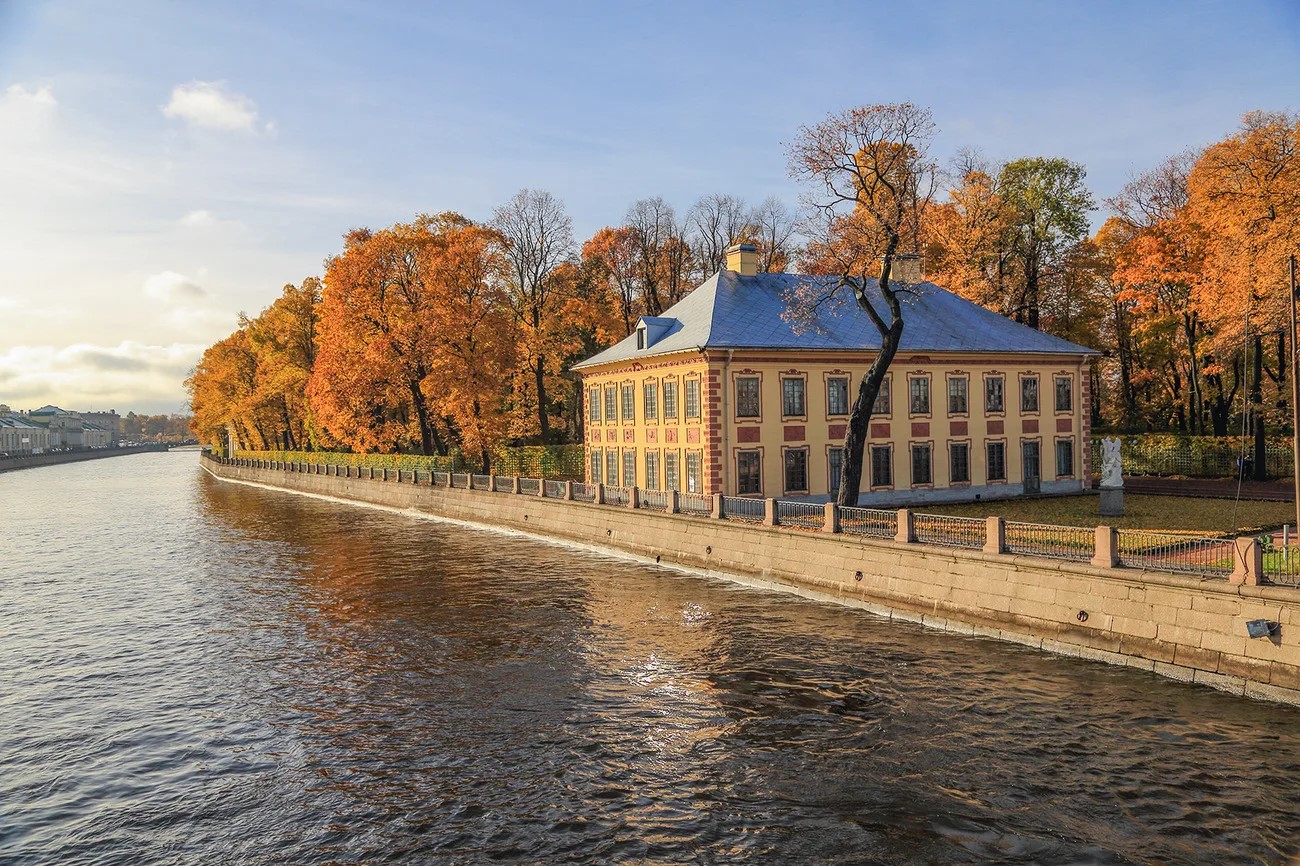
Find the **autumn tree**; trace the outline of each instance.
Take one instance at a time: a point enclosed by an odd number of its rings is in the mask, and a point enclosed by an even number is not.
[[[589,268],[594,276],[604,280],[611,296],[617,300],[619,314],[623,323],[623,337],[631,333],[636,319],[646,311],[638,287],[638,277],[640,270],[638,247],[634,231],[627,227],[605,227],[596,232],[593,237],[583,244],[581,254],[585,269]]]
[[[1035,328],[1040,326],[1041,294],[1044,282],[1064,272],[1066,259],[1072,247],[1086,236],[1088,231],[1087,213],[1094,208],[1092,196],[1085,184],[1086,172],[1082,165],[1060,158],[1031,157],[1008,162],[1000,171],[999,192],[1013,212],[1014,255],[1018,261],[1022,279],[1018,300],[1012,312],[1016,320]]]
[[[301,285],[287,284],[277,300],[254,319],[241,318],[241,326],[247,330],[250,344],[257,359],[256,397],[260,405],[273,416],[274,436],[288,451],[308,447],[311,443],[311,415],[305,392],[315,363],[317,319],[321,297],[321,283],[316,277],[304,279]]]
[[[751,241],[757,246],[758,260],[758,271],[762,273],[783,273],[788,269],[796,254],[797,213],[775,197],[768,197],[750,212],[747,240]]]
[[[699,283],[715,272],[725,267],[726,251],[731,245],[749,237],[752,232],[751,215],[742,198],[725,194],[715,193],[700,197],[687,213],[686,228],[695,266],[694,278]]]
[[[789,150],[790,174],[806,185],[807,230],[810,240],[804,263],[806,272],[832,276],[832,281],[807,281],[794,300],[796,312],[806,315],[838,294],[848,293],[880,333],[881,347],[862,381],[847,424],[842,475],[836,501],[843,506],[857,504],[871,409],[905,330],[903,297],[911,287],[893,274],[897,255],[918,251],[921,213],[932,196],[936,167],[927,155],[935,130],[930,111],[909,103],[857,107],[833,114],[813,126],[801,127]]]
[[[508,264],[507,297],[520,331],[520,355],[530,374],[538,434],[543,442],[549,441],[553,406],[547,392],[548,378],[556,363],[555,354],[552,350],[564,300],[562,292],[566,282],[556,279],[556,270],[576,253],[571,221],[562,203],[546,191],[524,189],[495,211],[492,224],[504,240],[504,254]]]
[[[444,244],[443,229],[465,222],[459,215],[445,214],[373,232],[364,230],[348,234],[343,252],[328,262],[319,323],[319,351],[307,393],[323,427],[341,442],[359,451],[417,449],[421,454],[447,453],[446,435],[439,428],[432,403],[443,384],[430,376],[440,323],[431,267]]]

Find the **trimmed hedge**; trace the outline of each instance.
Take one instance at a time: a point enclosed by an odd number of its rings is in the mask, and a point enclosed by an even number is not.
[[[480,470],[477,461],[467,462],[461,454],[455,452],[447,456],[366,453],[236,450],[234,457],[275,461],[410,470],[463,472]],[[584,476],[584,449],[582,445],[562,445],[558,446],[530,446],[500,448],[492,457],[492,472],[499,475],[512,475],[560,480],[582,480]]]
[[[1188,436],[1172,434],[1139,434],[1135,435],[1120,435],[1123,473],[1137,475],[1171,475],[1212,478],[1237,477],[1239,456],[1244,453],[1253,457],[1253,439],[1236,437]],[[1269,437],[1266,443],[1266,474],[1271,477],[1289,477],[1294,469],[1291,438]],[[1109,435],[1095,432],[1092,439],[1092,463],[1095,473],[1101,470],[1101,440]]]

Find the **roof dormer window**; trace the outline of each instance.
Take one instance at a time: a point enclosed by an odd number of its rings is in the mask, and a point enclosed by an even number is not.
[[[636,346],[638,350],[646,349],[646,343],[647,329],[645,325],[641,325],[636,328]]]

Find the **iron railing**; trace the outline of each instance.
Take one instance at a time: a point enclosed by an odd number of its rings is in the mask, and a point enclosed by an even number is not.
[[[707,516],[712,514],[712,497],[708,495],[695,493],[679,492],[678,497],[678,508],[680,513],[691,515],[698,515]]]
[[[894,510],[873,509],[848,506],[839,507],[841,532],[871,537],[893,539],[898,535],[898,512]]]
[[[1226,579],[1233,571],[1235,546],[1233,540],[1221,538],[1207,538],[1160,532],[1120,529],[1118,534],[1120,566],[1169,572],[1193,574],[1208,578]]]
[[[627,505],[630,500],[630,488],[613,486],[605,486],[604,491],[604,504],[613,505]]]
[[[491,475],[474,474],[470,476],[471,481],[470,488],[476,490],[492,490],[492,479]]]
[[[521,478],[519,480],[519,489],[521,494],[537,496],[539,493],[541,483],[539,479],[531,478]]]
[[[513,492],[515,488],[514,477],[506,476],[491,476],[491,489],[496,492]]]
[[[669,495],[667,491],[657,490],[641,490],[639,493],[639,503],[640,507],[651,510],[663,511],[667,511]]]
[[[1263,574],[1270,583],[1296,586],[1300,586],[1300,546],[1289,544],[1285,546],[1274,546],[1269,538],[1269,544],[1264,548],[1263,555],[1264,566]]]
[[[1007,521],[1005,525],[1005,550],[1009,553],[1088,562],[1093,558],[1096,542],[1096,530],[1086,528]]]
[[[450,473],[441,471],[434,471],[432,474],[432,483],[437,486],[447,486]]]
[[[775,503],[777,523],[784,526],[789,526],[820,530],[824,528],[825,522],[825,508],[823,504],[795,501],[779,500]]]
[[[465,489],[472,489],[472,475],[465,473],[453,473],[451,477],[451,483],[453,487]]]
[[[565,497],[565,481],[544,480],[543,485],[544,497],[562,499]]]
[[[985,545],[987,520],[980,518],[967,518],[944,515],[916,514],[913,519],[913,529],[917,543],[972,549],[980,549]]]
[[[728,520],[760,523],[765,519],[766,508],[765,499],[723,496],[723,517]]]
[[[588,502],[593,502],[595,498],[596,485],[579,482],[574,482],[572,485],[573,498],[577,501]]]

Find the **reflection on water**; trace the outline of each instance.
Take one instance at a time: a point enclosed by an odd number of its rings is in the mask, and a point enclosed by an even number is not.
[[[214,481],[198,471],[193,453],[140,456],[0,475],[0,495],[10,504],[0,528],[0,862],[125,863],[576,862],[1108,863],[1285,862],[1296,853],[1300,813],[1300,713],[1130,671],[881,621],[866,614],[496,535]]]

